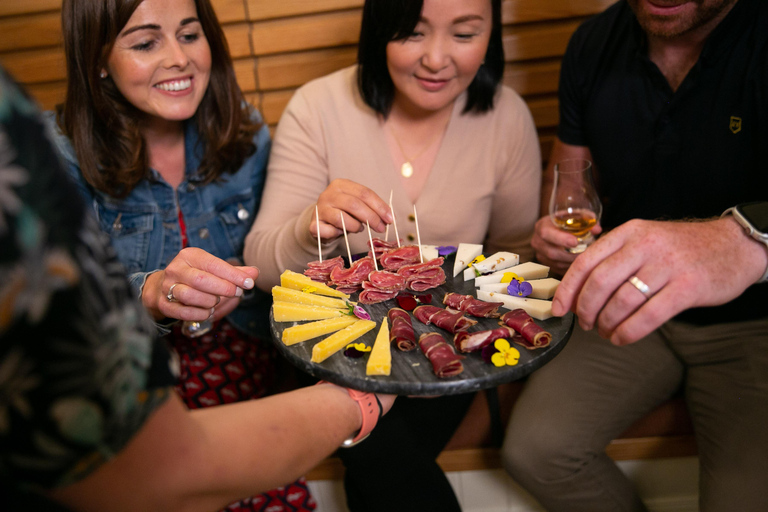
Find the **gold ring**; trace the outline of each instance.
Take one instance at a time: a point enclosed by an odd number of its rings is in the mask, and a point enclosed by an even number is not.
[[[178,302],[178,300],[173,294],[173,293],[175,286],[179,283],[175,283],[169,288],[169,292],[166,296],[167,300],[172,303],[174,302]]]
[[[648,299],[650,298],[650,287],[640,279],[636,276],[632,275],[627,281],[632,285],[639,291]]]

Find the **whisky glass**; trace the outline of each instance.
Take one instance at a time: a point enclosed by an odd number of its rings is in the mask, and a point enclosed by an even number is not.
[[[554,183],[549,205],[550,218],[557,227],[576,236],[578,240],[578,246],[565,249],[569,252],[575,254],[583,252],[594,240],[591,230],[599,221],[602,213],[602,206],[592,176],[592,163],[585,159],[568,159],[556,163],[554,167]]]

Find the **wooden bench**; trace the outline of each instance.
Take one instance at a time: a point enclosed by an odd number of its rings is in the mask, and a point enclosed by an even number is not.
[[[295,89],[310,80],[354,63],[363,0],[212,0],[229,42],[239,83],[249,101],[260,109],[270,127],[274,128]],[[558,121],[557,89],[561,58],[571,34],[585,18],[603,10],[616,0],[503,0],[503,33],[506,62],[504,82],[523,96],[532,112],[538,130],[543,156],[549,154]],[[60,27],[60,0],[1,0],[0,5],[0,63],[28,89],[44,109],[51,109],[64,98],[65,70]],[[689,421],[682,401],[677,399],[663,405],[635,424],[609,446],[608,453],[616,460],[692,455],[696,453]],[[501,467],[498,451],[491,441],[491,422],[484,393],[480,393],[468,415],[439,459],[445,470],[453,471]],[[344,472],[338,459],[329,458],[308,475],[315,479],[338,479]],[[499,387],[498,393],[502,418],[507,419],[520,387],[519,383]]]

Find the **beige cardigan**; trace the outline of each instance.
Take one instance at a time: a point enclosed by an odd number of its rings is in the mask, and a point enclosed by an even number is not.
[[[406,244],[415,243],[416,229],[412,219],[413,205],[401,186],[401,177],[390,154],[385,138],[381,117],[363,102],[356,88],[356,67],[350,67],[303,85],[292,97],[278,125],[273,143],[261,207],[245,243],[244,257],[246,264],[259,267],[261,273],[256,283],[262,290],[270,290],[285,269],[302,272],[309,261],[318,260],[317,240],[308,233],[317,199],[333,179],[344,178],[364,184],[388,202],[391,190],[398,232]],[[530,113],[522,99],[508,87],[501,87],[492,111],[484,114],[461,113],[465,101],[463,96],[458,99],[431,172],[416,204],[422,244],[455,245],[462,243],[483,243],[486,253],[504,250],[519,253],[523,261],[531,258],[530,238],[538,216],[541,179],[541,160],[537,133]],[[343,236],[323,247],[323,259],[346,253]],[[367,251],[367,232],[349,235],[352,254]],[[394,229],[389,230],[389,239],[394,241]]]

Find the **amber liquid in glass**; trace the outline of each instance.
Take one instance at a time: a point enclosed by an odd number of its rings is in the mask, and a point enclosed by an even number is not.
[[[589,233],[592,227],[596,225],[597,220],[593,212],[585,210],[576,209],[571,211],[560,212],[554,215],[552,219],[555,225],[561,229],[575,235],[580,239]]]

